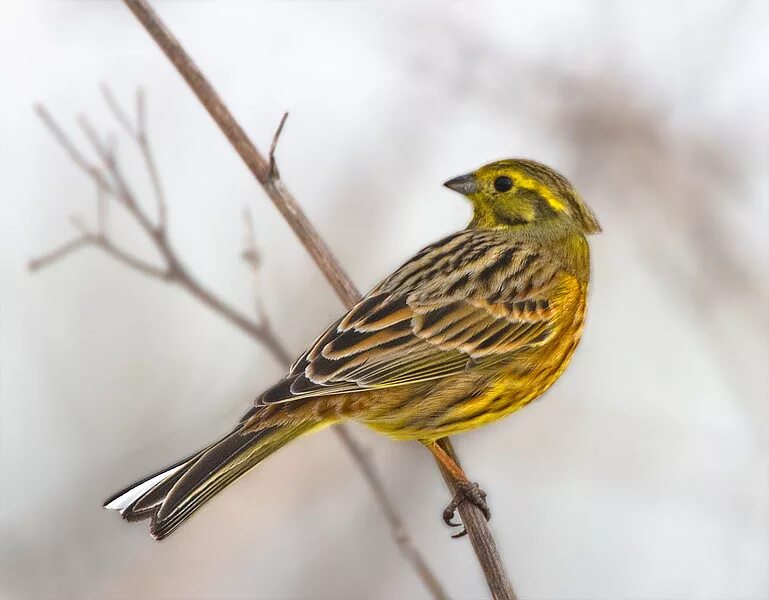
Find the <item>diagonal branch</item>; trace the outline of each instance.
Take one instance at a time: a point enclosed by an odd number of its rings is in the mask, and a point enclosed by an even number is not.
[[[44,107],[38,105],[37,111],[45,125],[75,163],[96,183],[97,199],[97,232],[90,231],[81,219],[71,219],[78,234],[74,239],[29,262],[30,270],[35,271],[51,265],[85,247],[90,246],[100,249],[119,262],[136,271],[159,280],[174,283],[264,346],[278,362],[288,368],[292,361],[292,356],[275,334],[261,305],[257,304],[258,322],[242,314],[197,280],[185,266],[168,239],[165,224],[165,205],[162,196],[156,196],[162,209],[156,225],[146,213],[128,185],[111,145],[105,143],[85,117],[80,117],[79,122],[101,163],[97,166],[87,161]],[[415,546],[404,523],[386,492],[375,466],[360,445],[344,426],[336,426],[335,431],[362,471],[387,519],[396,543],[434,598],[444,600],[448,597],[437,578],[430,569],[425,559]],[[164,267],[157,267],[122,249],[108,234],[105,223],[108,200],[122,205],[151,241],[164,263]],[[150,174],[157,173],[147,138],[142,134],[132,135],[133,128],[128,118],[108,91],[104,97],[115,116],[146,157],[145,165]],[[243,258],[255,272],[258,266],[258,258],[250,217],[246,217]],[[143,99],[137,102],[137,132],[143,132]],[[280,130],[276,134],[273,147],[276,143]]]
[[[296,200],[283,184],[276,171],[257,149],[215,90],[175,37],[145,0],[123,0],[127,6],[177,69],[259,182],[269,197],[296,234],[345,305],[351,307],[361,299],[360,294],[326,244],[309,221]],[[479,508],[469,503],[462,503],[460,513],[468,530],[469,536],[484,573],[491,592],[495,598],[515,599],[516,597],[490,529]],[[457,457],[447,440],[444,447],[456,461]]]

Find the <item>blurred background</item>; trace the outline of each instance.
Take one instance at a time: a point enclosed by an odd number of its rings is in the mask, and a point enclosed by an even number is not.
[[[470,206],[440,183],[496,158],[523,156],[539,159],[566,174],[599,215],[605,233],[592,239],[594,275],[587,333],[570,369],[545,399],[506,420],[454,439],[466,468],[490,493],[492,525],[519,595],[526,598],[769,598],[769,2],[699,1],[682,2],[412,3],[304,2],[157,2],[157,8],[264,152],[283,111],[291,113],[278,149],[281,175],[360,288],[366,290],[422,246],[467,224]],[[84,248],[32,274],[27,262],[74,238],[71,215],[95,227],[95,186],[69,159],[34,114],[33,103],[43,102],[88,157],[93,156],[76,118],[86,113],[100,133],[114,132],[121,165],[147,211],[154,215],[152,188],[136,149],[105,105],[98,86],[105,81],[130,113],[137,85],[146,88],[148,129],[167,197],[171,240],[190,270],[219,296],[248,315],[258,300],[289,351],[296,355],[343,310],[335,295],[217,128],[158,49],[120,2],[3,1],[0,8],[0,598],[427,598],[427,593],[392,541],[385,519],[350,456],[329,429],[291,445],[219,496],[165,543],[152,542],[145,524],[130,526],[99,507],[105,496],[222,434],[284,369],[259,345],[182,290],[128,269],[97,249]],[[449,497],[429,454],[415,444],[397,444],[354,426],[353,434],[369,451],[417,545],[453,598],[486,598],[487,591],[468,541],[452,541],[439,516]],[[152,246],[118,206],[107,215],[110,235],[133,254],[160,265]],[[241,259],[244,208],[251,209],[260,263],[257,279]]]

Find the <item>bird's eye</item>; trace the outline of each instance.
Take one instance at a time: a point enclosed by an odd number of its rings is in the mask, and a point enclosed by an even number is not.
[[[495,179],[493,184],[496,191],[499,192],[505,192],[510,190],[513,186],[513,182],[511,178],[506,176],[500,176]]]

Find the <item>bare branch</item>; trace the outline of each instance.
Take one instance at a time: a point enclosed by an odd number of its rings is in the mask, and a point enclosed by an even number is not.
[[[102,82],[101,89],[104,100],[116,120],[127,134],[138,146],[151,184],[157,210],[158,223],[156,229],[164,235],[166,228],[167,212],[165,196],[158,169],[147,134],[146,104],[144,91],[140,86],[136,91],[136,125],[132,124],[131,120],[112,92],[111,88],[106,84]]]
[[[82,130],[98,157],[103,163],[103,167],[95,167],[104,177],[106,168],[108,173],[114,168],[117,160],[115,155],[116,140],[108,136],[106,140],[102,140],[88,119],[85,115],[80,115],[78,119],[78,124]],[[119,185],[116,190],[110,185],[105,186],[105,190],[116,195],[116,198],[124,202],[129,202],[133,200],[133,196],[128,191],[123,180],[112,182]],[[123,184],[122,188],[119,186]]]
[[[125,112],[116,100],[112,91],[106,83],[101,83],[100,88],[105,102],[112,113],[125,132],[133,139],[136,140],[138,136],[138,128],[133,125]]]
[[[66,257],[90,243],[85,236],[81,235],[73,239],[36,258],[29,260],[28,265],[29,270],[33,272],[44,268]]]
[[[145,275],[166,281],[172,279],[172,273],[170,270],[157,267],[133,256],[118,247],[108,239],[104,237],[98,238],[94,237],[92,243],[103,250],[109,255],[122,264]]]
[[[134,125],[115,97],[110,87],[103,83],[101,89],[105,102],[115,118],[129,137],[138,145],[150,179],[157,208],[157,215],[158,221],[157,230],[165,233],[167,220],[167,211],[165,198],[160,176],[149,141],[146,128],[146,104],[144,91],[141,87],[137,88],[135,99],[136,121]]]
[[[104,238],[107,234],[107,217],[108,205],[105,192],[101,187],[97,186],[96,190],[97,198],[97,235]]]
[[[329,248],[314,228],[295,199],[270,167],[270,162],[263,157],[212,86],[175,37],[145,0],[123,0],[127,6],[177,69],[241,157],[307,250],[345,305],[352,308],[362,297]],[[466,503],[465,515],[474,513],[473,518],[464,521],[491,591],[495,598],[510,600],[516,597],[488,525],[478,507]],[[479,551],[480,545],[485,545],[484,551]],[[423,579],[424,583],[430,588],[430,583]]]
[[[146,129],[145,104],[145,97],[143,89],[139,88],[136,95],[137,115],[138,141],[147,170],[150,177],[156,202],[158,214],[158,227],[161,232],[165,232],[167,224],[167,207],[163,189],[159,173],[149,141]]]
[[[166,230],[167,216],[167,211],[165,198],[159,173],[149,141],[146,128],[146,104],[144,91],[141,87],[137,88],[135,99],[135,126],[115,97],[110,87],[102,82],[101,89],[105,102],[115,118],[129,137],[138,145],[150,179],[156,203],[158,222],[157,229],[162,232]]]
[[[76,148],[45,108],[45,107],[39,104],[35,106],[35,111],[56,140],[64,149],[76,165],[94,180],[96,184],[106,190],[110,187],[101,170],[96,166],[90,163]]]
[[[157,240],[160,230],[152,222],[149,217],[140,207],[133,192],[124,177],[116,156],[114,143],[104,143],[87,118],[82,114],[78,119],[79,124],[103,164],[102,173],[107,173],[112,182],[107,191],[113,195],[129,212],[147,234],[153,239],[157,248],[165,257],[168,262],[169,258],[166,252],[167,248]]]
[[[92,246],[101,249],[116,260],[124,265],[145,275],[162,280],[168,280],[170,276],[169,272],[137,258],[116,246],[113,242],[103,237],[84,231],[80,236],[61,246],[47,253],[29,261],[29,267],[32,272],[51,265],[57,261],[66,257],[78,250],[87,246]]]

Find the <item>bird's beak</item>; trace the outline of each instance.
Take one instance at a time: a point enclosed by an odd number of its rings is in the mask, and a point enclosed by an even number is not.
[[[478,184],[477,180],[473,174],[465,174],[446,181],[443,185],[450,189],[465,195],[469,195],[478,191]]]

